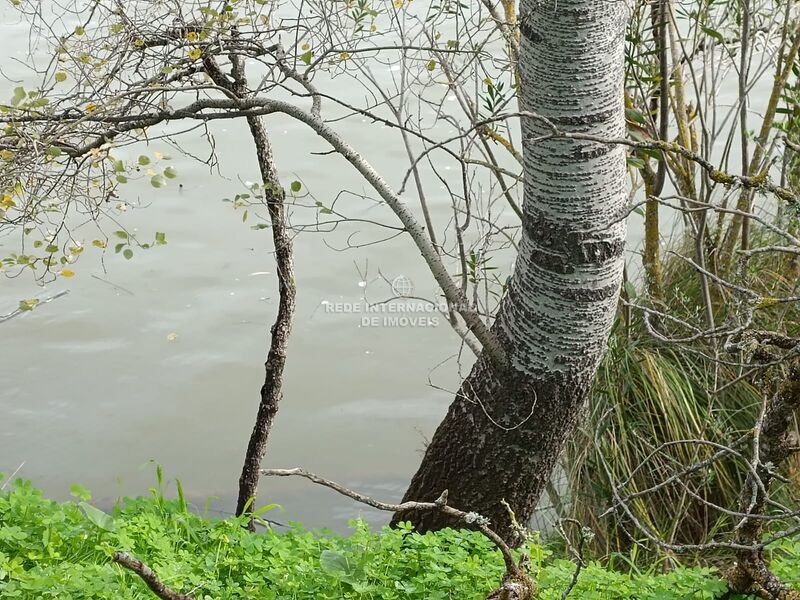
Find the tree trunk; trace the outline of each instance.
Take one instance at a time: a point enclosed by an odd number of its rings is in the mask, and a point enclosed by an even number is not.
[[[294,278],[292,242],[287,229],[284,204],[284,191],[280,184],[272,157],[271,147],[266,129],[260,117],[248,117],[247,121],[255,144],[264,188],[264,199],[267,204],[272,227],[279,296],[278,312],[271,330],[271,342],[265,366],[265,378],[261,390],[258,412],[248,445],[240,478],[236,514],[243,515],[247,506],[255,500],[260,474],[261,462],[265,454],[267,441],[282,395],[282,384],[287,348],[295,307],[296,290]],[[254,526],[251,519],[248,527],[252,530]]]
[[[534,140],[552,131],[538,119],[525,118],[522,123],[525,177],[523,232],[514,273],[493,327],[510,360],[506,368],[496,366],[484,352],[461,387],[442,424],[438,428],[404,498],[432,502],[446,488],[452,505],[488,516],[494,530],[512,543],[516,541],[513,520],[500,501],[507,500],[520,523],[527,523],[583,407],[606,344],[615,313],[622,276],[626,202],[624,149],[613,145],[563,139]],[[624,32],[629,10],[621,0],[522,0],[521,7],[520,108],[546,117],[562,131],[592,133],[608,138],[624,136],[623,75]],[[410,521],[421,531],[456,525],[440,513],[396,513],[393,522]]]
[[[247,122],[254,144],[263,186],[264,198],[269,213],[274,247],[279,299],[277,315],[271,330],[271,341],[265,365],[265,377],[260,393],[260,401],[254,426],[249,440],[239,481],[236,515],[240,516],[253,507],[257,493],[261,462],[266,452],[267,441],[282,397],[282,386],[286,355],[296,303],[292,240],[288,228],[285,211],[285,193],[279,179],[267,130],[261,117],[249,115]],[[222,72],[214,59],[210,57],[204,60],[205,70],[214,83],[240,98],[246,97],[248,93],[244,62],[241,56],[232,53],[229,57],[231,64],[230,78]],[[248,529],[255,530],[252,518],[248,521]]]

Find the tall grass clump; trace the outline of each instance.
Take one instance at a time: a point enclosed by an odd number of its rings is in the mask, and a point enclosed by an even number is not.
[[[735,459],[718,460],[706,468],[695,470],[662,487],[662,482],[689,466],[711,457],[720,448],[712,444],[728,445],[752,432],[762,401],[762,392],[740,363],[742,355],[726,353],[722,339],[703,340],[685,344],[673,344],[658,340],[647,329],[642,312],[622,309],[610,341],[609,351],[599,372],[583,426],[576,434],[568,450],[565,463],[567,497],[561,502],[567,515],[594,529],[593,551],[601,555],[630,551],[638,541],[654,550],[658,549],[643,530],[668,543],[704,543],[735,525],[724,509],[735,511],[747,468]],[[800,312],[795,304],[774,303],[769,299],[796,294],[800,265],[795,255],[765,253],[750,261],[740,279],[765,299],[756,307],[753,329],[796,335],[800,328]],[[702,327],[704,303],[696,270],[682,257],[691,256],[691,248],[682,248],[664,260],[665,301],[652,307]],[[712,295],[714,322],[723,324],[737,298],[729,291],[717,288]],[[653,315],[650,322],[658,331],[678,337],[687,334],[671,321]],[[616,503],[615,486],[622,497],[635,496],[628,505],[638,524],[625,511],[605,512]],[[762,227],[753,231],[753,246],[780,242],[770,231]],[[797,490],[791,482],[776,490],[775,500],[785,500]],[[644,298],[630,298],[633,303],[645,304]],[[789,469],[797,473],[798,464],[790,464]],[[747,457],[749,446],[739,445]],[[788,220],[784,214],[775,220]]]

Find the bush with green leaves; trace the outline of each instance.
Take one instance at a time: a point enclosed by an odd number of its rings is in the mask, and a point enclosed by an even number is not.
[[[372,531],[361,521],[352,522],[353,533],[346,537],[327,532],[307,532],[298,524],[285,531],[250,534],[238,518],[210,520],[190,511],[179,488],[178,499],[167,500],[157,488],[151,497],[121,499],[110,515],[89,504],[89,492],[79,486],[72,486],[76,501],[60,503],[48,499],[28,481],[16,480],[0,493],[0,599],[37,599],[81,600],[88,599],[141,600],[154,598],[137,576],[110,561],[113,551],[126,551],[148,564],[169,587],[200,599],[405,599],[434,600],[483,598],[500,583],[504,570],[502,559],[491,543],[478,532],[449,530],[421,535],[404,528]],[[720,598],[728,587],[711,568],[678,569],[668,573],[618,573],[592,562],[583,569],[570,597],[583,600],[619,599],[694,600]],[[576,566],[570,561],[554,558],[539,544],[528,548],[542,600],[558,600],[572,578]],[[787,552],[777,560],[776,571],[787,575],[800,570],[796,552]]]

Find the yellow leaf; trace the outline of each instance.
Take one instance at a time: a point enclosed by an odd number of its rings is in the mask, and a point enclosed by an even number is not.
[[[199,48],[195,48],[190,51],[188,55],[191,59],[195,60],[199,59],[202,55],[202,51]]]
[[[177,335],[177,334],[173,332],[167,335],[167,341],[172,342],[176,341],[178,336]]]
[[[95,112],[98,107],[95,103],[91,103],[86,106],[85,111],[90,114]]]
[[[164,156],[161,152],[156,151],[155,153],[154,151],[154,157],[158,160],[162,160]]]
[[[4,151],[0,152],[0,157],[4,160],[9,161],[13,160],[14,156],[13,152],[9,150],[2,150]]]
[[[2,200],[0,200],[0,205],[5,209],[16,206],[16,205],[11,196],[7,195],[3,195]]]
[[[340,55],[339,54],[341,60],[346,60],[350,57],[350,53],[348,52],[341,52]]]
[[[404,4],[404,0],[394,0],[394,6],[397,10],[398,9],[402,8]]]
[[[191,31],[187,33],[186,38],[189,42],[196,42],[199,38],[197,33],[193,31]]]
[[[75,275],[74,271],[67,269],[62,269],[60,273],[61,276],[66,278],[70,278],[74,276]]]
[[[67,77],[66,73],[62,72],[57,72],[55,75],[55,81],[57,82],[61,82],[66,81]]]
[[[102,240],[96,239],[92,241],[92,245],[98,248],[102,249],[106,247],[106,242]]]

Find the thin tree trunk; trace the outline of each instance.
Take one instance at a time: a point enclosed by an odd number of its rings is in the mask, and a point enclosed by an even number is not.
[[[666,179],[667,156],[662,156],[658,163],[657,172],[650,177],[645,177],[646,196],[644,249],[642,262],[646,276],[646,287],[649,297],[653,300],[663,300],[663,282],[660,252],[660,232],[659,211],[660,203],[658,198],[662,193]],[[670,0],[651,0],[651,21],[653,25],[654,37],[659,63],[660,82],[658,95],[653,98],[653,103],[658,109],[659,120],[658,139],[667,143],[669,136],[669,89],[670,75],[668,55],[668,22],[671,12]]]
[[[517,541],[513,520],[501,503],[505,498],[522,524],[529,520],[566,441],[574,429],[605,348],[616,309],[623,270],[624,220],[619,218],[626,210],[625,151],[616,146],[560,139],[537,140],[550,131],[537,120],[526,119],[522,123],[525,173],[523,233],[514,274],[493,328],[509,358],[507,367],[499,366],[484,354],[477,361],[431,442],[405,496],[405,500],[433,500],[447,488],[451,504],[487,516],[496,532],[513,543]],[[623,74],[624,33],[629,9],[619,0],[523,0],[521,7],[521,108],[545,116],[564,130],[613,137],[624,137]],[[409,520],[422,532],[456,524],[444,515],[405,511],[394,516],[393,523]]]
[[[260,117],[249,117],[247,121],[256,147],[259,166],[262,177],[265,197],[271,222],[278,282],[279,302],[277,315],[271,330],[271,343],[265,366],[265,377],[256,419],[247,448],[244,463],[240,477],[236,512],[237,516],[244,513],[249,502],[255,501],[260,473],[261,462],[265,454],[267,441],[282,395],[282,383],[288,343],[295,309],[296,291],[294,276],[292,241],[287,230],[284,202],[284,191],[280,184],[274,164],[268,134]],[[249,524],[250,530],[255,529],[252,519]]]
[[[261,463],[266,451],[267,440],[282,397],[282,387],[287,348],[295,309],[296,293],[294,274],[292,240],[288,231],[285,210],[285,192],[280,183],[267,130],[260,116],[247,117],[247,122],[254,144],[263,186],[264,198],[269,213],[274,247],[279,297],[278,309],[275,321],[271,329],[271,341],[265,365],[265,378],[261,389],[259,406],[254,426],[249,440],[239,481],[236,515],[240,516],[253,507],[257,493]],[[216,62],[209,58],[204,61],[205,68],[214,83],[240,98],[247,95],[247,80],[241,56],[230,54],[232,68],[230,78],[220,70]],[[247,528],[255,530],[254,522],[251,518]]]

